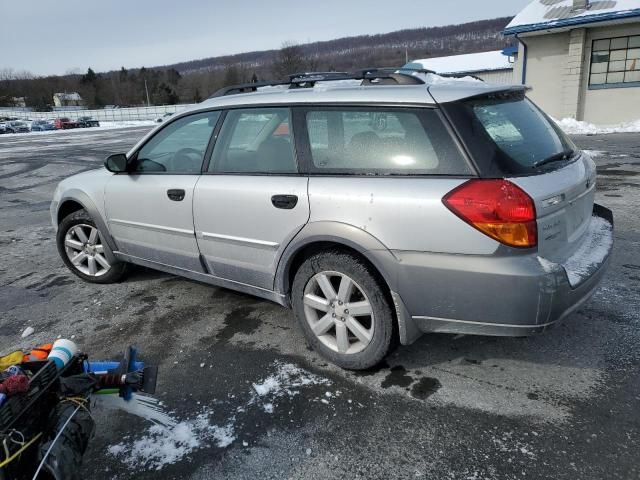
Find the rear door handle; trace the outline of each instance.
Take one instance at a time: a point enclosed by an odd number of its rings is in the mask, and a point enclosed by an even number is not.
[[[271,201],[274,207],[281,209],[293,209],[297,204],[299,198],[295,195],[274,195],[271,197]]]
[[[170,200],[175,201],[182,201],[185,197],[185,190],[183,189],[170,189],[168,190],[167,191],[167,195]]]

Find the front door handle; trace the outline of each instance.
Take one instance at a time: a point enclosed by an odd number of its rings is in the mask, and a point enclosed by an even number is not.
[[[274,207],[281,209],[293,209],[297,205],[298,199],[297,195],[275,195],[271,197],[271,201]]]
[[[185,197],[185,190],[183,189],[170,189],[168,190],[167,191],[167,195],[170,200],[175,201],[182,201]]]

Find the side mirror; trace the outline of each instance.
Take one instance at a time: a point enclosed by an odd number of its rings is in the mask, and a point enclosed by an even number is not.
[[[105,168],[111,172],[116,173],[122,173],[127,171],[127,158],[125,154],[120,153],[111,155],[105,160],[104,164]]]

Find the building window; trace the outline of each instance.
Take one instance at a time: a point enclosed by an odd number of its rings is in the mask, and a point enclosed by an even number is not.
[[[636,36],[594,40],[592,46],[591,68],[589,82],[589,87],[605,87],[609,85],[624,86],[623,84],[640,83],[640,35]]]

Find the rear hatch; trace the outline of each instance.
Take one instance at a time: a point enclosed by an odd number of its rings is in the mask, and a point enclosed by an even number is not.
[[[536,210],[538,234],[538,254],[544,267],[550,262],[565,266],[569,282],[575,288],[603,263],[610,250],[611,225],[604,223],[597,217],[593,217],[596,176],[595,164],[586,152],[581,152],[551,119],[525,97],[525,89],[510,89],[500,92],[495,92],[441,105],[468,149],[481,177],[494,178],[505,178],[519,186],[533,199]],[[594,252],[602,243],[606,248],[600,248],[600,256]]]

